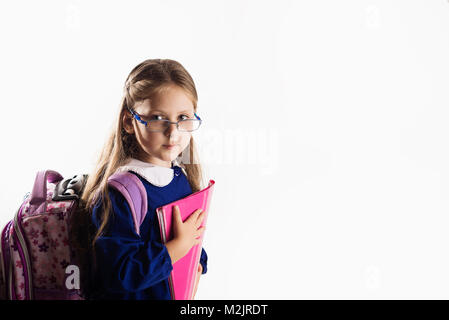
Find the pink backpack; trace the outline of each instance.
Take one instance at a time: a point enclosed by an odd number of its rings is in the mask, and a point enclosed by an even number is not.
[[[85,298],[80,287],[83,269],[79,267],[81,258],[78,250],[74,249],[75,245],[70,241],[78,230],[72,227],[73,219],[76,215],[80,196],[87,180],[87,175],[80,175],[65,179],[56,171],[49,170],[37,172],[32,192],[26,195],[23,202],[14,217],[4,228],[1,233],[0,260],[0,299],[23,300],[81,300]],[[122,193],[130,205],[135,223],[138,232],[147,210],[147,202],[146,191],[141,181],[134,175],[128,172],[122,172],[112,175],[108,180],[108,184]]]

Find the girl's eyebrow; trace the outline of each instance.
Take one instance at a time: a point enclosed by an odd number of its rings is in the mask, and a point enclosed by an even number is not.
[[[160,110],[154,109],[155,110],[150,110],[150,113],[155,112],[159,112],[165,115],[166,115],[166,113]],[[178,114],[185,113],[190,113],[190,110],[185,110],[178,112]]]

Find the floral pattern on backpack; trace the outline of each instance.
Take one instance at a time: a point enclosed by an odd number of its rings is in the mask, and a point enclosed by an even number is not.
[[[35,292],[44,291],[66,291],[65,285],[66,275],[65,271],[67,266],[71,264],[71,256],[68,231],[69,225],[68,217],[72,206],[74,205],[74,201],[67,201],[53,202],[51,198],[53,194],[53,188],[49,187],[47,198],[48,203],[45,212],[26,216],[29,208],[29,202],[24,210],[25,215],[22,220],[22,224],[30,253],[32,266],[33,284]]]
[[[74,263],[74,254],[69,242],[70,217],[78,205],[78,199],[68,196],[66,198],[54,200],[55,188],[63,178],[58,172],[50,171],[38,172],[32,193],[26,196],[14,219],[4,228],[1,237],[1,247],[2,251],[1,262],[3,291],[1,295],[9,299],[21,300],[30,299],[56,299],[60,300],[73,299],[81,299],[79,288],[68,287],[66,282],[68,275],[65,268]]]

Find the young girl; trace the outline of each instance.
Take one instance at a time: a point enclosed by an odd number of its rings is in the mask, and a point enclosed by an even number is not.
[[[93,174],[89,175],[82,198],[86,210],[91,213],[90,217],[95,233],[92,243],[94,268],[91,274],[89,299],[170,299],[168,279],[174,263],[188,253],[191,247],[199,243],[204,228],[200,227],[203,217],[201,210],[197,210],[183,223],[178,207],[174,211],[174,238],[164,245],[161,241],[158,220],[155,212],[156,208],[185,197],[203,188],[201,167],[198,161],[192,132],[199,128],[201,120],[197,113],[197,94],[194,82],[190,75],[181,64],[173,60],[151,59],[141,63],[134,68],[126,79],[123,98],[115,125],[103,149]],[[136,175],[143,183],[147,192],[148,202],[148,211],[140,229],[140,236],[136,233],[130,209],[126,200],[117,190],[108,187],[107,180],[113,174],[121,171],[129,171]],[[207,253],[202,249],[197,279],[207,271]],[[189,159],[188,163],[183,163],[181,154],[187,154]],[[195,287],[196,294],[198,280]]]

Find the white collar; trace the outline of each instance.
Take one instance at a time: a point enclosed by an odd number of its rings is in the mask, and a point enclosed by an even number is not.
[[[172,162],[172,168],[169,168],[138,160],[134,158],[129,158],[127,162],[121,167],[117,168],[116,172],[123,172],[130,171],[134,172],[138,174],[147,180],[147,181],[156,186],[161,187],[168,185],[172,180],[174,176],[175,171],[173,166],[178,166],[185,170],[185,166],[176,159]]]

